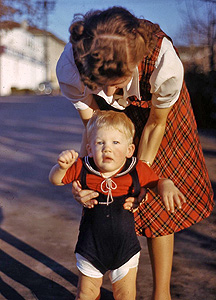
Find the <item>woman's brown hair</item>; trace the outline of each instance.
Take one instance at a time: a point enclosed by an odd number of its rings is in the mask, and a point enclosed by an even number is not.
[[[93,90],[99,85],[109,84],[109,81],[114,81],[118,78],[132,76],[132,71],[139,62],[151,51],[154,46],[154,34],[161,29],[158,25],[142,19],[138,19],[127,10],[121,7],[113,7],[103,11],[91,11],[84,15],[76,15],[69,29],[70,33],[70,41],[73,46],[74,55],[76,64],[80,73],[81,78],[84,83]]]

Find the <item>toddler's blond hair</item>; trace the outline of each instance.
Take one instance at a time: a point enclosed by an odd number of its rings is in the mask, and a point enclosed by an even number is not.
[[[107,127],[112,127],[118,130],[124,134],[130,144],[133,143],[134,133],[135,135],[135,129],[134,125],[130,119],[122,112],[108,111],[104,111],[96,110],[91,118],[88,122],[87,127],[87,136],[88,142],[90,142],[95,129],[97,130],[104,127],[109,128]]]

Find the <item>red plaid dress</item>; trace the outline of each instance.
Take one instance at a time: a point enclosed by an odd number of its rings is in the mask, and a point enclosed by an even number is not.
[[[150,190],[146,201],[140,205],[139,209],[135,213],[135,226],[137,235],[144,235],[150,238],[171,234],[186,228],[204,219],[209,216],[213,208],[213,192],[206,167],[198,135],[196,122],[194,116],[190,101],[190,97],[187,88],[184,82],[182,88],[179,98],[172,108],[168,116],[165,133],[152,167],[155,172],[161,177],[170,178],[186,197],[187,203],[183,205],[181,210],[177,210],[173,213],[167,212],[164,205],[159,196],[155,196]],[[154,68],[160,50],[163,37],[167,37],[162,31],[156,34],[157,39],[157,43],[151,55],[145,58],[139,66],[140,80],[140,87],[141,101],[136,99],[136,97],[130,97],[131,104],[123,110],[133,122],[136,128],[135,139],[135,144],[138,145],[142,132],[148,118],[151,106],[151,97],[149,80]],[[95,98],[100,109],[105,111],[110,109],[118,111],[100,98],[97,102],[97,95]]]
[[[183,205],[182,209],[172,213],[167,212],[159,196],[156,196],[149,191],[147,200],[141,205],[135,215],[136,230],[138,235],[144,235],[151,238],[169,234],[182,230],[200,221],[209,216],[213,208],[213,193],[205,163],[197,131],[197,127],[190,101],[190,97],[187,88],[184,82],[178,101],[174,105],[168,116],[165,133],[152,167],[157,174],[162,177],[170,178],[186,197],[187,203]],[[136,129],[136,140],[139,140],[148,117],[151,105],[150,85],[149,80],[159,53],[163,37],[167,36],[162,32],[157,33],[157,44],[151,56],[146,58],[139,66],[140,76],[140,91],[142,98],[141,102],[134,97],[131,97],[132,105],[126,108],[125,112],[134,122]]]

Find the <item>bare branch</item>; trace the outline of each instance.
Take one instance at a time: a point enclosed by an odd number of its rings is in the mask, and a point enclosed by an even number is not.
[[[182,14],[184,21],[184,28],[183,26],[184,33],[184,37],[190,45],[203,45],[208,47],[210,55],[209,57],[210,69],[214,71],[214,67],[215,55],[214,51],[216,40],[216,0],[184,0],[185,8]]]
[[[36,13],[35,4],[33,0],[0,0],[0,20],[3,21],[5,20],[10,21],[16,20],[24,16],[25,16],[25,18],[29,20],[33,20],[37,14]]]

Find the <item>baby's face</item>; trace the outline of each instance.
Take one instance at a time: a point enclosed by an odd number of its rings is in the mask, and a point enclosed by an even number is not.
[[[127,138],[125,134],[116,129],[112,127],[104,127],[106,128],[101,128],[97,130],[93,133],[93,138],[90,144],[87,145],[88,155],[93,158],[95,163],[99,170],[106,176],[111,176],[115,174],[124,164],[127,158],[132,157],[135,147],[134,145],[129,143]]]

